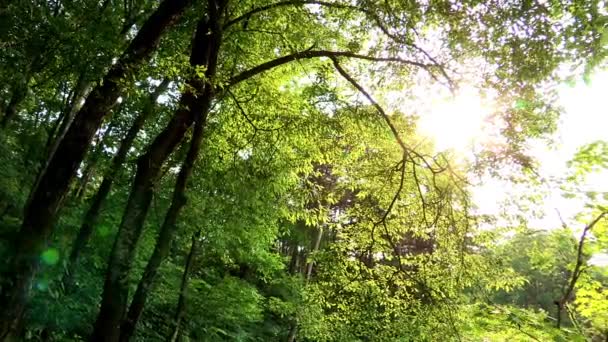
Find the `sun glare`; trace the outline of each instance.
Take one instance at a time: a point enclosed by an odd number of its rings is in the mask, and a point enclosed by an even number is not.
[[[420,113],[420,118],[418,124],[418,130],[420,134],[434,141],[435,149],[439,152],[450,150],[464,156],[468,154],[472,146],[489,138],[485,129],[485,124],[490,116],[491,112],[490,106],[486,104],[477,91],[465,88],[455,95],[448,98],[433,101],[429,107],[428,112],[424,113]]]

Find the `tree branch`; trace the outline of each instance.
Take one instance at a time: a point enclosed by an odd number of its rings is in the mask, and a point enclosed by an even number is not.
[[[439,71],[446,80],[451,90],[455,89],[454,83],[448,75],[444,67],[429,53],[417,45],[409,41],[405,38],[391,32],[386,25],[375,11],[363,7],[352,5],[325,1],[305,0],[307,1],[297,0],[287,0],[278,2],[253,9],[243,14],[238,17],[228,21],[224,26],[225,29],[241,21],[246,20],[255,14],[281,7],[303,5],[317,5],[325,7],[355,11],[364,14],[369,17],[383,34],[395,42],[401,44],[411,47],[423,54]]]
[[[556,303],[558,306],[560,312],[557,314],[560,314],[564,306],[570,298],[573,292],[577,282],[580,276],[584,270],[583,267],[585,262],[583,249],[587,234],[596,224],[608,214],[608,212],[603,212],[599,215],[584,228],[578,243],[577,252],[577,258],[575,266],[573,270],[571,278],[568,286],[562,298]],[[559,323],[559,317],[558,320]]]
[[[362,94],[363,94],[374,107],[381,115],[389,127],[392,133],[400,146],[402,150],[405,155],[404,160],[408,153],[409,153],[409,149],[401,138],[396,128],[385,111],[362,86],[358,84],[356,80],[349,75],[341,66],[336,57],[338,56],[330,56],[337,71],[354,87]]]
[[[386,223],[387,218],[397,201],[404,186],[406,171],[406,163],[409,158],[409,149],[405,144],[396,128],[385,111],[362,86],[343,69],[335,56],[331,56],[334,66],[340,75],[345,78],[348,82],[367,98],[383,118],[388,126],[403,152],[403,157],[399,164],[401,172],[400,175],[399,186],[386,210],[379,221],[374,223],[372,230],[372,241],[376,226],[382,225],[388,242],[393,250],[399,262],[399,269],[401,270],[402,263],[400,254],[396,245],[392,239]],[[368,249],[369,253],[373,247],[372,245]]]
[[[343,51],[311,50],[310,49],[283,56],[278,58],[261,64],[243,72],[229,79],[226,86],[231,86],[282,65],[298,60],[326,57],[331,58],[343,57],[370,61],[375,62],[392,62],[420,67],[430,72],[429,69],[435,67],[435,65],[423,63],[417,61],[395,57],[379,57],[364,55]]]
[[[562,216],[561,213],[558,208],[555,208],[555,210],[561,223],[562,227],[562,228],[566,229],[567,227],[567,225]]]
[[[291,6],[306,5],[318,5],[326,7],[336,8],[343,9],[349,9],[354,10],[365,13],[371,13],[371,12],[357,6],[335,3],[324,1],[314,1],[291,0],[282,1],[255,8],[229,21],[224,24],[224,29],[225,29],[237,23],[247,19],[256,14],[266,11],[281,7]]]
[[[229,89],[228,93],[235,104],[237,108],[241,114],[243,116],[254,131],[254,136],[258,131],[267,132],[274,132],[281,129],[285,128],[286,125],[278,126],[280,127],[270,128],[258,127],[249,116],[245,110],[242,106],[241,103]]]

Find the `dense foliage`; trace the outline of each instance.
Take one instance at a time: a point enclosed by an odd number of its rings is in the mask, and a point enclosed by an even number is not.
[[[608,33],[608,10],[605,0],[514,1],[433,0],[407,1],[124,0],[34,1],[0,2],[0,257],[0,341],[449,341],[579,341],[608,339],[608,269],[588,262],[593,255],[608,250],[608,206],[604,195],[577,189],[589,174],[608,167],[608,143],[600,141],[580,149],[570,164],[570,173],[557,182],[567,196],[582,196],[588,205],[579,216],[580,227],[555,227],[546,231],[477,214],[471,195],[470,174],[512,172],[512,178],[535,187],[533,159],[526,153],[527,140],[544,138],[554,131],[560,115],[554,86],[569,78],[585,77],[604,65]],[[476,152],[475,163],[463,161],[448,151],[439,153],[417,128],[419,109],[406,107],[433,92],[457,92],[465,84],[494,100],[493,122],[498,140]]]

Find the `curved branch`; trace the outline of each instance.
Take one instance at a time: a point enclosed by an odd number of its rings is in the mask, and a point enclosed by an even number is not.
[[[402,264],[401,257],[396,245],[391,236],[386,223],[388,216],[392,210],[396,203],[404,186],[406,174],[406,163],[409,158],[409,149],[405,144],[396,128],[385,111],[362,86],[343,69],[334,55],[331,58],[335,67],[339,74],[343,77],[362,94],[366,97],[384,119],[403,152],[403,157],[399,164],[400,172],[399,186],[392,198],[390,203],[379,221],[374,223],[372,230],[372,240],[377,226],[382,225],[386,236],[386,239],[393,250],[398,260],[400,271]],[[370,253],[373,246],[369,246],[368,250]]]
[[[343,69],[337,60],[336,56],[330,56],[337,71],[354,87],[362,94],[367,98],[367,99],[381,115],[389,127],[391,131],[401,148],[404,154],[404,163],[405,161],[406,157],[409,152],[409,148],[405,144],[396,128],[385,111],[362,86]]]
[[[560,329],[561,317],[561,313],[564,307],[570,299],[571,297],[577,282],[580,276],[584,270],[584,258],[583,249],[587,234],[596,224],[608,214],[608,212],[603,212],[599,215],[584,228],[578,243],[577,252],[577,258],[568,286],[565,291],[561,299],[555,302],[558,310],[557,324],[557,328]]]
[[[255,14],[281,7],[303,5],[317,5],[330,8],[349,10],[359,12],[369,17],[375,24],[380,31],[387,37],[397,43],[409,46],[423,54],[434,66],[438,68],[443,77],[447,80],[449,88],[453,91],[455,87],[454,83],[447,73],[444,67],[428,52],[412,42],[408,41],[407,39],[396,34],[392,33],[376,12],[372,10],[358,6],[347,4],[324,1],[306,0],[307,1],[297,0],[287,0],[278,2],[253,9],[225,23],[223,28],[225,29],[237,23],[248,19]]]
[[[587,234],[604,216],[608,215],[608,212],[603,212],[584,228],[580,238],[579,243],[577,249],[577,259],[568,288],[562,299],[562,305],[568,300],[571,295],[573,291],[577,281],[583,271],[582,267],[583,267],[584,260],[583,249]]]
[[[311,50],[310,49],[283,56],[261,64],[230,78],[227,83],[227,86],[231,86],[282,65],[298,60],[326,57],[331,58],[343,57],[370,61],[377,62],[392,62],[420,67],[432,74],[429,70],[431,68],[436,67],[436,65],[424,63],[412,60],[395,57],[380,57],[364,55],[343,51]]]

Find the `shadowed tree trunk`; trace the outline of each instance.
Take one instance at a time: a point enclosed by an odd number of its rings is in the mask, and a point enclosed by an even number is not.
[[[182,275],[178,303],[177,305],[173,323],[173,332],[167,341],[176,342],[181,334],[180,325],[181,325],[181,321],[185,315],[187,302],[187,291],[190,275],[194,262],[196,254],[200,245],[200,238],[201,232],[199,231],[193,235],[192,240],[191,247],[185,263],[184,271]]]
[[[109,143],[112,134],[118,124],[120,113],[121,113],[123,104],[121,104],[121,107],[115,111],[113,120],[112,120],[103,134],[99,136],[94,150],[89,152],[89,153],[84,170],[75,190],[73,192],[77,199],[79,200],[84,193],[88,184],[95,173],[99,162],[102,158],[103,153]]]
[[[127,281],[134,254],[151,201],[154,185],[159,178],[161,167],[174,150],[196,118],[200,117],[207,112],[212,99],[212,87],[195,75],[187,81],[187,86],[182,94],[178,108],[167,126],[156,138],[145,153],[138,160],[136,173],[121,223],[111,253],[105,280],[100,311],[96,321],[91,341],[119,341],[120,325],[126,313],[128,290]],[[190,62],[192,66],[206,66],[205,80],[211,80],[215,74],[218,52],[221,39],[219,25],[211,12],[211,20],[200,20],[193,41]],[[210,4],[215,6],[215,1],[209,0]]]
[[[91,85],[85,78],[87,74],[83,71],[80,75],[71,96],[67,106],[63,110],[53,128],[49,134],[45,146],[45,159],[41,161],[43,164],[39,167],[37,176],[26,204],[29,204],[40,182],[41,178],[45,173],[48,168],[49,164],[57,150],[61,141],[67,132],[76,115],[81,108],[81,104],[89,93]]]
[[[101,154],[97,152],[103,152],[103,145],[101,145],[93,152],[92,158],[88,161],[80,179],[80,180],[76,186],[76,188],[73,192],[73,198],[76,202],[80,202],[83,198],[90,180],[93,176],[97,164],[98,158],[95,158]]]
[[[298,322],[294,323],[290,329],[287,340],[289,342],[293,342],[296,340],[297,332],[297,323]]]
[[[190,146],[186,157],[181,167],[176,181],[171,204],[168,210],[164,221],[159,233],[153,253],[149,260],[133,298],[126,318],[121,328],[121,341],[129,341],[133,334],[138,321],[144,308],[147,297],[151,289],[158,271],[158,268],[168,255],[175,232],[177,228],[177,220],[180,212],[187,200],[186,195],[186,189],[188,181],[193,171],[194,166],[199,154],[212,95],[210,90],[211,86],[207,84],[203,97],[205,102],[201,110],[200,117],[196,118],[194,131],[193,132]]]
[[[288,270],[289,274],[293,275],[297,274],[299,268],[300,262],[300,254],[299,247],[297,243],[295,241],[291,250],[291,256],[289,265]]]
[[[43,251],[50,236],[59,210],[70,185],[95,133],[101,124],[104,117],[115,103],[123,88],[130,83],[126,76],[134,74],[156,49],[161,37],[168,28],[173,26],[193,0],[164,0],[143,25],[122,56],[111,68],[103,80],[90,94],[48,163],[48,167],[41,177],[38,186],[32,190],[31,200],[26,207],[24,213],[24,220],[14,245],[15,251],[0,279],[0,340],[3,340],[18,327],[24,311],[31,282],[38,268],[39,256]]]
[[[4,109],[4,114],[0,123],[0,128],[2,129],[6,128],[16,115],[18,111],[18,107],[21,103],[26,97],[28,90],[28,86],[29,80],[21,82],[15,86],[14,90],[8,103]]]
[[[78,79],[69,102],[59,119],[57,128],[53,130],[47,139],[47,151],[48,159],[52,156],[57,148],[59,143],[65,135],[70,126],[73,121],[75,116],[80,109],[83,102],[90,91],[91,84],[86,79],[86,72],[82,72]]]
[[[18,113],[19,107],[27,95],[29,88],[29,84],[32,80],[33,74],[37,72],[41,66],[39,57],[35,56],[26,66],[24,72],[23,77],[15,84],[10,98],[4,110],[2,118],[0,121],[0,129],[5,129]]]
[[[47,154],[48,156],[48,151],[50,151],[56,134],[65,118],[66,114],[65,108],[64,110],[61,110],[57,118],[53,122],[50,128],[51,129],[47,131],[47,138],[44,147]],[[71,95],[70,94],[70,99],[71,99]]]
[[[102,206],[110,192],[114,181],[119,173],[130,149],[138,133],[143,127],[145,123],[155,110],[158,97],[165,92],[170,82],[168,78],[162,81],[161,83],[149,97],[145,106],[141,113],[137,117],[121,142],[120,146],[116,154],[113,158],[109,169],[105,175],[98,190],[92,200],[90,206],[85,215],[78,234],[72,246],[65,274],[63,280],[64,286],[69,290],[73,284],[74,273],[80,254],[86,246],[92,234]]]

